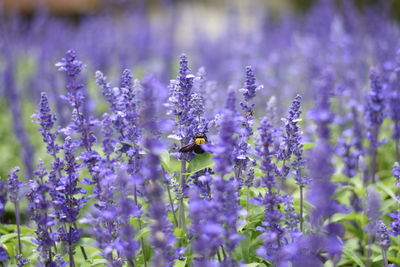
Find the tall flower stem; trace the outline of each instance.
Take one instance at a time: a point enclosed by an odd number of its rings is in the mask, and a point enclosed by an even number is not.
[[[85,260],[89,259],[88,258],[85,250],[83,246],[80,246],[80,249]],[[77,229],[78,229],[76,222],[74,222],[73,225],[74,228]]]
[[[387,253],[385,248],[381,247],[382,257],[383,257],[384,267],[387,267],[388,265],[388,260]]]
[[[141,247],[144,267],[147,267],[146,256],[144,248],[144,240],[142,236],[140,239],[140,243]],[[137,190],[136,184],[134,187],[134,196],[135,204],[138,205]],[[142,227],[141,218],[139,215],[138,219],[138,223],[139,231],[141,231]],[[134,266],[133,264],[132,266]]]
[[[301,186],[299,187],[300,191],[300,215],[299,213],[300,218],[299,223],[300,221],[300,231],[303,232],[303,186]]]
[[[179,201],[179,227],[186,231],[185,218],[185,212],[183,196],[182,196]],[[186,175],[185,176],[186,170],[186,161],[184,160],[181,161],[180,185],[182,189],[182,191],[184,191]]]
[[[170,188],[167,184],[167,191],[170,204],[172,213],[173,215],[175,225],[178,226],[178,220],[174,209],[173,202],[170,190]]]
[[[371,181],[374,185],[376,179],[375,175],[376,171],[377,158],[376,160],[377,152],[375,148],[372,150],[371,161]]]
[[[22,255],[22,250],[20,234],[20,215],[19,204],[18,202],[14,202],[15,212],[17,228],[18,247],[18,251],[19,255]]]
[[[72,241],[71,243],[72,235],[72,226],[70,226],[69,229],[69,235],[68,248],[68,252],[70,264],[71,267],[75,267],[75,263],[73,254]]]

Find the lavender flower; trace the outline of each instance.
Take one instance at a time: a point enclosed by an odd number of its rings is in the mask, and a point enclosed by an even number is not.
[[[214,169],[223,177],[227,174],[231,172],[234,163],[235,155],[235,150],[237,146],[237,142],[235,134],[236,130],[235,115],[235,102],[236,100],[234,91],[230,90],[228,94],[227,100],[224,112],[222,116],[221,121],[219,135],[217,140],[217,144],[212,148],[212,152],[216,155],[213,158],[216,164]]]
[[[386,267],[388,266],[388,262],[387,251],[389,249],[390,245],[390,241],[389,234],[387,228],[385,224],[382,220],[380,220],[377,222],[376,229],[377,227],[375,235],[377,239],[376,243],[381,247],[382,254],[384,265]]]
[[[376,227],[377,228],[376,231],[377,244],[386,250],[390,247],[390,241],[389,234],[387,228],[385,224],[382,220],[378,220]]]
[[[285,162],[290,160],[291,156],[294,155],[294,159],[291,164],[295,172],[295,179],[297,184],[301,187],[306,186],[309,182],[306,178],[301,175],[301,170],[304,166],[305,162],[303,158],[303,150],[302,137],[302,133],[299,125],[298,124],[301,120],[300,116],[301,114],[301,96],[297,95],[293,101],[287,119],[284,120],[285,128],[285,133],[283,139],[284,148],[280,152],[279,158],[284,161],[282,169],[283,171],[282,175],[286,177],[287,170],[284,170],[290,168],[286,166]]]
[[[17,174],[20,170],[20,168],[18,167],[13,168],[8,176],[8,189],[10,201],[14,204],[16,220],[17,228],[18,247],[17,262],[18,267],[23,266],[25,266],[28,262],[22,255],[22,249],[20,233],[20,227],[21,223],[19,206],[20,196],[20,189],[23,185],[18,179],[18,174]]]
[[[342,158],[344,163],[344,167],[342,171],[345,175],[349,177],[353,177],[357,174],[357,170],[359,157],[361,153],[356,149],[352,149],[356,147],[351,143],[355,143],[353,141],[347,142],[342,138],[341,137],[338,141],[338,145],[337,152]]]
[[[30,181],[30,190],[26,197],[29,201],[29,209],[31,214],[31,218],[37,225],[35,242],[36,242],[38,246],[37,250],[40,252],[40,256],[43,263],[50,266],[55,264],[52,259],[53,255],[52,248],[55,244],[54,238],[54,234],[52,234],[51,226],[55,224],[54,220],[49,216],[48,211],[51,206],[51,201],[47,200],[47,196],[50,189],[48,184],[43,180],[47,175],[46,169],[42,161],[40,161],[35,172],[36,179]]]
[[[22,184],[18,179],[18,173],[20,170],[20,168],[18,167],[13,168],[8,176],[8,187],[9,197],[11,202],[16,203],[20,200],[19,191]]]
[[[126,165],[118,166],[119,172],[115,173],[113,169],[109,169],[106,164],[101,166],[102,185],[105,189],[101,192],[106,195],[102,196],[103,201],[95,206],[91,218],[84,220],[88,222],[93,226],[90,230],[96,237],[98,245],[102,250],[101,255],[106,258],[110,266],[122,266],[123,260],[127,260],[130,265],[133,266],[133,260],[136,256],[139,244],[134,237],[136,231],[129,223],[132,218],[137,218],[141,215],[140,207],[135,203],[135,199],[128,197],[133,191],[135,180],[126,175]]]
[[[84,196],[78,198],[77,195],[86,194],[85,190],[78,187],[80,166],[75,159],[75,150],[77,145],[73,141],[71,137],[66,137],[64,143],[63,149],[65,154],[64,161],[65,166],[64,168],[66,175],[61,177],[57,186],[58,195],[54,204],[60,207],[59,214],[59,221],[64,224],[58,230],[58,234],[61,241],[65,242],[68,247],[69,259],[71,265],[74,265],[73,250],[73,244],[79,241],[82,234],[82,229],[78,229],[76,222],[80,210],[85,204],[87,200]]]
[[[6,249],[2,246],[0,246],[0,263],[1,261],[4,265],[4,261],[8,260],[10,257]]]
[[[92,118],[86,118],[85,114],[83,114],[82,106],[84,103],[84,86],[78,80],[80,74],[84,67],[83,63],[77,59],[76,53],[72,50],[68,50],[66,53],[66,58],[62,58],[61,61],[56,64],[56,66],[60,72],[65,72],[67,80],[67,95],[64,97],[72,107],[72,123],[64,129],[64,133],[68,135],[75,133],[79,133],[81,136],[79,146],[85,147],[86,151],[91,151],[91,147],[96,143],[96,138],[94,134],[90,129],[91,126],[97,125],[97,121]]]
[[[380,144],[378,139],[379,135],[379,130],[383,122],[384,118],[384,112],[385,108],[383,90],[383,86],[378,75],[372,70],[370,74],[371,90],[366,98],[365,117],[366,122],[367,126],[367,138],[369,139],[370,143],[371,167],[370,172],[372,184],[375,182],[376,166],[376,159],[377,149]]]
[[[379,194],[373,187],[369,186],[367,190],[366,207],[366,208],[365,212],[370,222],[370,230],[373,231],[374,229],[374,225],[375,225],[377,221],[379,221],[382,215],[380,211],[381,205],[381,200]]]
[[[111,84],[107,82],[107,77],[100,71],[96,71],[95,75],[96,81],[96,82],[100,87],[102,90],[102,94],[106,101],[111,104],[110,110],[113,111],[115,107],[115,97],[113,93],[113,91],[110,85]]]
[[[392,236],[396,236],[400,235],[400,213],[398,210],[392,211],[394,212],[389,213],[389,215],[392,219],[392,221],[390,224],[391,229],[390,234],[394,235]],[[393,167],[392,172],[392,174],[396,177],[397,183],[397,187],[400,187],[400,166],[398,162],[396,162]],[[400,202],[399,198],[396,200]]]
[[[310,112],[310,117],[314,120],[318,127],[318,133],[319,139],[316,143],[315,147],[312,151],[312,156],[309,160],[309,174],[312,179],[312,181],[308,195],[308,200],[314,208],[310,212],[310,221],[312,229],[309,234],[297,239],[292,246],[297,250],[294,255],[292,253],[291,260],[294,263],[299,260],[303,260],[316,266],[321,266],[322,264],[318,256],[321,250],[328,252],[328,256],[335,264],[340,260],[341,254],[341,244],[340,236],[343,231],[341,226],[333,223],[324,225],[324,221],[336,213],[345,211],[344,207],[335,200],[333,198],[336,187],[330,180],[334,172],[334,168],[331,161],[332,159],[333,149],[329,143],[330,135],[329,125],[333,120],[334,116],[330,111],[329,96],[331,81],[330,76],[325,76],[317,86],[324,90],[319,93],[315,109]],[[310,243],[306,247],[302,248],[306,243]]]
[[[54,157],[58,152],[62,148],[56,144],[56,139],[59,134],[59,130],[52,132],[52,130],[56,121],[56,115],[52,114],[48,100],[47,93],[43,92],[42,91],[39,106],[39,108],[33,116],[38,120],[34,122],[40,125],[42,127],[38,130],[42,135],[43,141],[46,145],[48,153]]]
[[[243,95],[245,99],[246,102],[250,101],[252,99],[256,96],[256,91],[260,89],[261,88],[256,85],[256,80],[253,67],[249,66],[247,66],[246,69],[246,79],[245,84],[242,90],[243,91]],[[248,110],[249,111],[253,109],[253,106],[247,106]]]
[[[271,149],[270,144],[273,144],[273,128],[268,119],[265,116],[261,121],[258,129],[259,133],[259,137],[257,147],[257,154],[260,159],[260,168],[263,173],[262,181],[267,190],[266,194],[262,199],[258,198],[255,198],[255,203],[265,205],[265,213],[264,220],[261,227],[257,227],[258,230],[263,232],[260,237],[263,241],[263,246],[258,249],[257,253],[264,258],[275,263],[279,262],[282,259],[281,250],[285,243],[285,229],[281,224],[284,218],[284,214],[280,210],[280,206],[283,202],[282,195],[275,191],[276,187],[275,175],[277,172],[277,168],[273,161],[274,153]]]
[[[367,227],[367,230],[370,234],[368,241],[367,256],[367,261],[370,262],[371,252],[371,246],[374,236],[376,239],[376,243],[381,246],[382,254],[386,267],[387,265],[387,253],[386,255],[387,250],[390,245],[389,233],[388,232],[386,226],[381,219],[382,214],[380,210],[381,206],[381,200],[379,194],[374,187],[370,186],[367,189],[367,195],[365,212],[369,220],[369,223]]]
[[[67,81],[67,94],[65,98],[70,104],[74,109],[79,109],[83,103],[84,99],[84,96],[82,92],[83,86],[82,84],[78,82],[78,78],[81,72],[85,66],[82,62],[77,59],[76,51],[71,50],[66,51],[66,57],[61,59],[62,60],[55,65],[58,69],[58,71],[66,73]]]
[[[400,88],[398,84],[400,80],[400,51],[397,51],[396,56],[396,60],[395,67],[392,72],[388,82],[388,90],[389,96],[388,94],[389,101],[388,110],[389,116],[393,122],[393,127],[392,125],[393,132],[392,136],[395,141],[396,149],[396,161],[400,161],[399,143],[400,137]]]
[[[294,179],[299,186],[300,190],[300,230],[303,231],[303,188],[310,183],[310,180],[302,174],[302,169],[304,168],[305,162],[303,158],[303,154],[302,133],[298,122],[301,121],[300,114],[301,116],[301,96],[297,95],[293,101],[287,118],[285,121],[285,134],[283,138],[283,143],[285,144],[285,148],[280,151],[279,159],[283,160],[283,166],[280,175],[284,177],[286,176],[289,169],[289,167],[286,167],[286,161],[290,159],[293,154],[294,158],[291,163],[291,167],[293,168],[295,175]]]
[[[174,252],[173,247],[175,239],[172,233],[172,225],[167,216],[166,206],[163,199],[164,192],[161,183],[163,173],[161,169],[160,158],[158,154],[162,144],[155,138],[151,134],[159,132],[160,126],[158,122],[153,118],[151,114],[155,114],[155,93],[156,83],[155,79],[151,77],[147,77],[143,83],[143,101],[148,104],[142,109],[143,119],[143,127],[147,132],[147,136],[144,140],[143,143],[148,152],[144,159],[144,166],[142,175],[149,181],[145,188],[149,202],[148,213],[153,220],[150,226],[151,234],[150,242],[154,247],[153,266],[159,267],[164,266],[173,266]]]
[[[229,180],[223,180],[223,175],[213,180],[212,189],[211,193],[213,197],[212,201],[212,205],[216,207],[216,211],[218,215],[217,221],[221,227],[225,229],[223,233],[223,252],[226,253],[225,257],[222,263],[222,266],[231,267],[239,265],[234,261],[233,257],[233,253],[236,247],[239,243],[242,238],[237,232],[238,217],[240,212],[239,202],[237,189],[238,187],[237,182],[232,178]]]
[[[103,147],[103,151],[108,162],[112,161],[111,160],[111,155],[117,142],[113,137],[113,132],[112,121],[111,117],[108,113],[104,113],[103,115],[103,119],[101,123],[101,131],[103,135],[102,145]]]
[[[242,93],[243,91],[244,101],[240,103],[243,112],[241,120],[241,124],[242,128],[240,132],[240,142],[237,149],[237,156],[235,159],[235,171],[236,179],[240,181],[242,180],[241,177],[242,171],[246,171],[250,161],[248,154],[250,151],[250,146],[248,142],[253,133],[252,127],[254,123],[254,105],[249,102],[255,97],[256,93],[261,87],[256,85],[256,80],[254,75],[254,71],[252,67],[248,66],[246,69],[246,80],[243,89],[241,89]]]
[[[192,187],[189,194],[190,199],[189,204],[189,217],[193,220],[190,228],[190,232],[193,237],[191,244],[194,253],[198,254],[200,256],[195,258],[193,263],[195,267],[206,266],[214,266],[215,262],[211,259],[217,252],[220,245],[223,244],[223,235],[225,234],[225,230],[219,223],[219,215],[218,208],[220,204],[215,201],[200,197],[200,190],[196,187]]]
[[[6,185],[3,180],[0,179],[0,217],[4,215],[5,211],[5,207],[7,200],[7,190]]]
[[[200,124],[204,121],[200,118],[204,111],[201,102],[201,95],[196,94],[193,91],[195,77],[191,72],[188,66],[188,60],[186,55],[181,55],[179,63],[180,65],[178,77],[174,80],[171,81],[167,106],[169,115],[174,115],[176,122],[176,128],[173,133],[180,141],[181,145],[185,145],[192,141],[196,133],[198,133],[204,125]],[[191,155],[187,154],[183,154],[178,157],[183,160],[191,160]]]

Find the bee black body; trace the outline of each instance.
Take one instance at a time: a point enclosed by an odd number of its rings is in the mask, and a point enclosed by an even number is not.
[[[193,151],[198,154],[201,154],[205,152],[201,146],[201,144],[205,143],[208,141],[206,135],[202,133],[198,133],[195,137],[193,142],[180,148],[179,151],[179,152],[184,153],[192,152]]]

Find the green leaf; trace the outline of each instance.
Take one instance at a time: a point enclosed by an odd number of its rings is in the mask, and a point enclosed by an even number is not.
[[[259,263],[249,263],[251,264],[247,264],[244,266],[249,267],[257,267],[261,264]]]
[[[80,265],[82,267],[90,267],[100,265],[104,266],[107,262],[107,260],[105,259],[88,259],[86,262]]]
[[[170,156],[168,152],[168,151],[164,150],[160,155],[161,165],[162,163],[163,168],[171,174],[175,172],[173,171],[180,171],[180,162],[176,159]]]
[[[359,256],[353,251],[347,248],[344,248],[344,255],[349,258],[353,260],[357,265],[361,267],[365,267],[365,265]]]
[[[378,184],[377,182],[377,187],[388,194],[392,199],[396,199],[396,196],[392,189],[381,182],[379,182]]]
[[[93,238],[83,237],[85,238],[81,238],[76,244],[76,246],[89,247],[96,247],[96,245],[97,241]]]
[[[306,142],[308,143],[304,143],[303,146],[303,150],[308,150],[314,148],[315,144],[314,143]]]
[[[174,267],[185,267],[187,262],[187,258],[188,259],[186,256],[183,260],[177,259],[174,265]]]
[[[332,216],[331,222],[335,222],[348,221],[352,220],[357,222],[361,222],[366,219],[364,214],[357,213],[353,212],[353,213],[346,214],[342,213],[337,213]]]
[[[4,244],[13,239],[17,237],[17,233],[9,233],[11,234],[6,234],[1,236],[0,241],[0,242]]]
[[[175,227],[174,234],[178,239],[181,239],[185,237],[185,231],[181,228],[177,227],[176,229]]]
[[[30,236],[23,236],[22,238],[21,236],[21,241],[26,244],[33,245],[31,246],[37,247],[37,244],[33,243],[33,238]]]
[[[136,240],[138,240],[148,235],[149,233],[150,235],[150,229],[151,228],[145,227],[141,229],[135,237]]]
[[[205,153],[201,154],[197,154],[194,158],[194,159],[189,162],[188,169],[188,173],[186,174],[192,174],[206,168],[211,168],[214,166],[214,162],[212,160],[212,155],[209,153]]]

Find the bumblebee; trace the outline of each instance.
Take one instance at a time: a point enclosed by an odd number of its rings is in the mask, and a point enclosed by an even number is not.
[[[191,143],[180,148],[179,151],[179,152],[183,153],[187,153],[193,151],[198,154],[200,154],[206,152],[202,149],[201,144],[208,142],[207,137],[204,133],[197,133],[195,136],[194,141]]]

